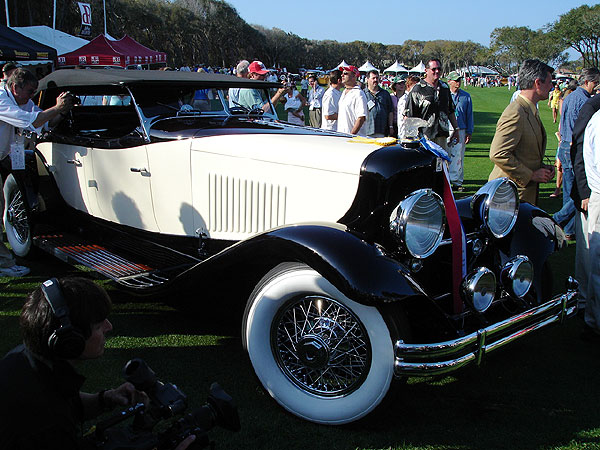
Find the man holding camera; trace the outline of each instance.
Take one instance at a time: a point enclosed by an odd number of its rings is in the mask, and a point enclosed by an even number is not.
[[[82,438],[81,426],[84,420],[91,419],[117,406],[128,406],[147,401],[146,394],[136,390],[131,383],[125,383],[115,389],[104,390],[94,394],[79,391],[85,379],[74,368],[74,362],[99,358],[104,352],[106,334],[112,330],[112,325],[107,318],[111,308],[111,300],[103,288],[89,280],[82,278],[66,278],[59,280],[53,278],[45,282],[29,295],[20,315],[20,325],[24,343],[10,351],[0,362],[0,448],[13,450],[30,449],[55,449],[68,450],[85,448]],[[195,438],[192,434],[178,445],[176,450],[185,450]]]
[[[61,119],[61,114],[66,114],[71,108],[73,104],[73,97],[67,93],[61,93],[57,99],[56,105],[43,111],[33,103],[32,98],[38,86],[38,80],[31,72],[19,67],[14,70],[3,88],[0,88],[0,164],[5,170],[9,170],[13,167],[18,167],[19,157],[24,166],[24,154],[23,139],[17,139],[17,129],[23,129],[33,131],[39,131],[42,126],[49,122],[53,125]],[[11,252],[0,241],[0,276],[20,277],[29,273],[29,268],[17,265]],[[0,210],[3,214],[4,206],[4,198],[3,189],[0,189]],[[0,188],[3,186],[2,176],[0,172]],[[2,224],[0,218],[0,230]]]

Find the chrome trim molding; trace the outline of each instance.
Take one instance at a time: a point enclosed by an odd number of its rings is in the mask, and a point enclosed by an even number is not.
[[[561,323],[564,319],[575,315],[577,311],[577,289],[575,281],[573,288],[541,305],[457,339],[443,342],[427,344],[407,344],[400,340],[395,343],[395,350],[394,375],[398,377],[409,376],[428,376],[444,374],[458,369],[471,363],[481,364],[486,354],[527,335],[531,332],[540,329],[557,322]]]

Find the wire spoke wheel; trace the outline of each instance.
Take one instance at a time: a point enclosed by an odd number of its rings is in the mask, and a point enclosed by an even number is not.
[[[243,343],[258,379],[270,396],[290,413],[312,422],[333,425],[353,422],[370,413],[385,397],[393,380],[394,364],[393,341],[387,324],[378,308],[359,303],[347,297],[318,272],[302,263],[286,262],[276,266],[260,280],[249,297],[242,326]]]
[[[30,234],[30,230],[27,211],[23,199],[21,191],[17,190],[7,206],[7,211],[6,220],[12,227],[14,232],[14,236],[18,241],[19,243],[24,244],[28,241]]]
[[[20,188],[13,174],[10,174],[6,179],[3,189],[5,201],[3,215],[7,239],[15,255],[23,257],[30,255],[32,245],[32,226],[30,220],[30,215],[31,211],[26,203],[26,198]]]
[[[333,299],[321,296],[306,296],[289,303],[280,310],[280,314],[275,318],[271,331],[272,350],[282,371],[288,376],[290,380],[306,391],[323,396],[335,396],[346,395],[356,389],[361,384],[369,370],[371,360],[370,347],[367,332],[352,311]]]

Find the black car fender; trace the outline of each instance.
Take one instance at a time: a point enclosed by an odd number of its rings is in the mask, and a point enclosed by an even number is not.
[[[20,190],[23,194],[26,206],[30,211],[35,210],[38,204],[38,197],[37,197],[39,189],[38,184],[37,163],[35,154],[33,150],[25,149],[25,170],[13,170],[10,166],[10,158],[4,159],[5,163],[1,169],[2,179],[5,181],[8,175],[12,175]]]
[[[168,284],[177,283],[187,284],[199,278],[206,279],[206,274],[211,272],[213,268],[229,267],[238,263],[246,266],[250,263],[260,264],[267,260],[272,267],[281,262],[292,261],[303,262],[317,271],[326,278],[345,295],[362,304],[371,305],[397,301],[416,295],[424,295],[416,283],[411,279],[409,271],[402,264],[386,255],[376,244],[365,241],[358,235],[352,233],[344,225],[334,224],[304,224],[280,227],[239,242],[227,248],[187,270],[174,279]]]

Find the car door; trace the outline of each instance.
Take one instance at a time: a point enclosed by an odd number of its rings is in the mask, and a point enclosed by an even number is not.
[[[81,146],[58,143],[44,142],[37,145],[37,149],[44,157],[48,165],[49,169],[57,184],[60,193],[66,203],[70,206],[80,211],[93,214],[88,195],[88,178],[86,175],[86,170],[91,171],[91,161],[88,148]]]
[[[95,196],[97,208],[97,216],[103,219],[120,224],[148,231],[158,231],[158,227],[155,219],[151,191],[151,181],[152,174],[149,168],[146,147],[144,145],[135,147],[114,149],[98,148],[91,148],[90,152],[93,164],[93,178],[91,182]]]
[[[190,153],[191,139],[183,139],[167,142],[150,144],[146,146],[151,176],[147,178],[150,182],[152,191],[152,198],[156,222],[161,233],[180,236],[196,236],[195,217],[199,214],[193,209],[191,181]]]

